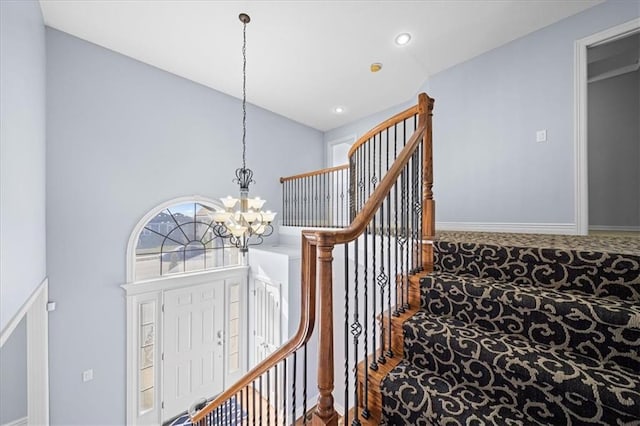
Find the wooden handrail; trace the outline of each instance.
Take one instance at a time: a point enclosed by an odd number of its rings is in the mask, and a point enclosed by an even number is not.
[[[350,149],[348,153],[349,159],[353,154],[359,147],[365,143],[374,135],[404,120],[413,116],[419,112],[420,105],[418,104],[407,109],[395,115],[381,123],[366,133],[358,139]]]
[[[429,149],[431,148],[431,121],[428,116],[433,108],[433,100],[422,92],[419,96],[418,105],[394,117],[403,117],[409,110],[413,110],[419,114],[419,124],[414,133],[396,158],[394,162],[348,228],[337,230],[328,230],[302,231],[303,237],[321,244],[319,259],[305,259],[304,256],[312,253],[303,252],[302,264],[312,264],[319,261],[321,265],[319,280],[320,284],[320,297],[319,304],[321,308],[319,323],[319,360],[317,381],[319,393],[318,401],[312,422],[312,426],[337,426],[337,414],[333,402],[334,377],[333,310],[332,277],[333,273],[331,263],[333,247],[337,244],[343,244],[353,241],[365,232],[368,225],[395,184],[398,178],[416,151],[421,142],[425,141]],[[426,180],[432,181],[430,177],[426,175]],[[386,128],[383,122],[382,129]],[[425,153],[428,159],[430,154]]]
[[[303,235],[309,236],[314,235],[318,238],[331,241],[334,245],[346,243],[353,241],[361,235],[384,200],[388,192],[392,188],[403,169],[409,161],[415,150],[422,139],[427,128],[427,124],[423,122],[416,130],[385,175],[378,186],[371,195],[361,210],[356,216],[349,227],[335,230],[309,231],[303,231]]]
[[[331,264],[334,245],[353,241],[363,234],[367,226],[417,149],[421,141],[425,140],[429,145],[431,136],[430,120],[424,119],[424,115],[433,108],[433,100],[421,93],[418,105],[406,110],[377,126],[362,137],[350,150],[349,156],[373,135],[400,121],[419,113],[421,118],[417,129],[400,152],[392,165],[348,228],[336,230],[302,230],[301,286],[301,316],[297,332],[290,340],[252,369],[237,382],[218,396],[192,418],[193,424],[201,421],[210,413],[279,363],[291,355],[307,343],[313,332],[316,316],[316,285],[319,277],[320,283],[320,320],[318,381],[319,397],[312,425],[337,425],[337,414],[333,405],[334,372],[333,365],[332,269]],[[350,168],[346,165],[288,177],[282,178],[280,182]],[[427,175],[427,180],[432,181],[431,177]]]
[[[321,169],[314,171],[280,178],[280,182],[283,183],[287,181],[304,178],[319,175],[341,170],[349,169],[349,164],[327,168]]]
[[[315,240],[315,236],[302,237],[301,287],[301,318],[296,334],[286,343],[253,368],[236,383],[216,397],[191,419],[194,424],[202,420],[210,413],[250,384],[277,364],[292,354],[308,342],[313,332],[315,321],[316,295],[316,262],[306,264],[305,261],[316,258],[316,245],[309,240]]]

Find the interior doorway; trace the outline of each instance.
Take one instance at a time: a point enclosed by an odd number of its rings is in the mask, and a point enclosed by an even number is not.
[[[333,167],[348,164],[348,153],[350,149],[355,141],[355,136],[349,136],[328,142],[328,146],[327,161],[326,167]]]
[[[616,232],[640,232],[640,123],[640,31],[619,39],[587,48],[588,120],[588,164],[589,232],[597,231]]]
[[[636,44],[640,33],[640,18],[576,41],[575,84],[575,103],[576,107],[575,140],[576,153],[575,202],[576,234],[587,235],[590,230],[614,232],[629,231],[640,231],[640,133],[636,112],[640,96],[638,89],[638,48]]]

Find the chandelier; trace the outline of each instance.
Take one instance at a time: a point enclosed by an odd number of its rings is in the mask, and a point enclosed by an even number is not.
[[[254,183],[252,170],[246,167],[246,26],[250,21],[250,17],[242,12],[238,17],[243,24],[243,45],[242,49],[243,61],[243,82],[242,89],[243,93],[242,106],[242,167],[237,169],[233,181],[240,186],[239,198],[234,198],[230,196],[220,199],[225,209],[214,212],[214,220],[215,224],[212,228],[213,233],[218,237],[226,239],[243,253],[247,253],[249,245],[258,245],[263,242],[263,238],[272,234],[273,230],[271,223],[276,216],[275,212],[261,210],[266,201],[259,198],[249,198],[249,184]]]

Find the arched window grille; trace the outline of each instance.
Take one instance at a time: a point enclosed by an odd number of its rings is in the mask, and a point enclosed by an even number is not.
[[[213,217],[216,208],[201,202],[183,202],[165,208],[149,220],[140,231],[135,250],[135,281],[155,278],[168,275],[193,272],[238,265],[239,261],[238,250],[213,234],[212,228],[215,224]]]

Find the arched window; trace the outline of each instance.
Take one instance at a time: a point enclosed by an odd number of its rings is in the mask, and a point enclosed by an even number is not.
[[[213,202],[192,199],[175,202],[165,207],[161,207],[145,217],[146,221],[138,225],[139,229],[135,243],[135,250],[133,266],[134,274],[129,278],[136,282],[168,275],[193,272],[238,265],[239,263],[238,249],[229,245],[223,240],[214,236],[212,228],[215,224],[213,217],[214,212],[223,208]]]

